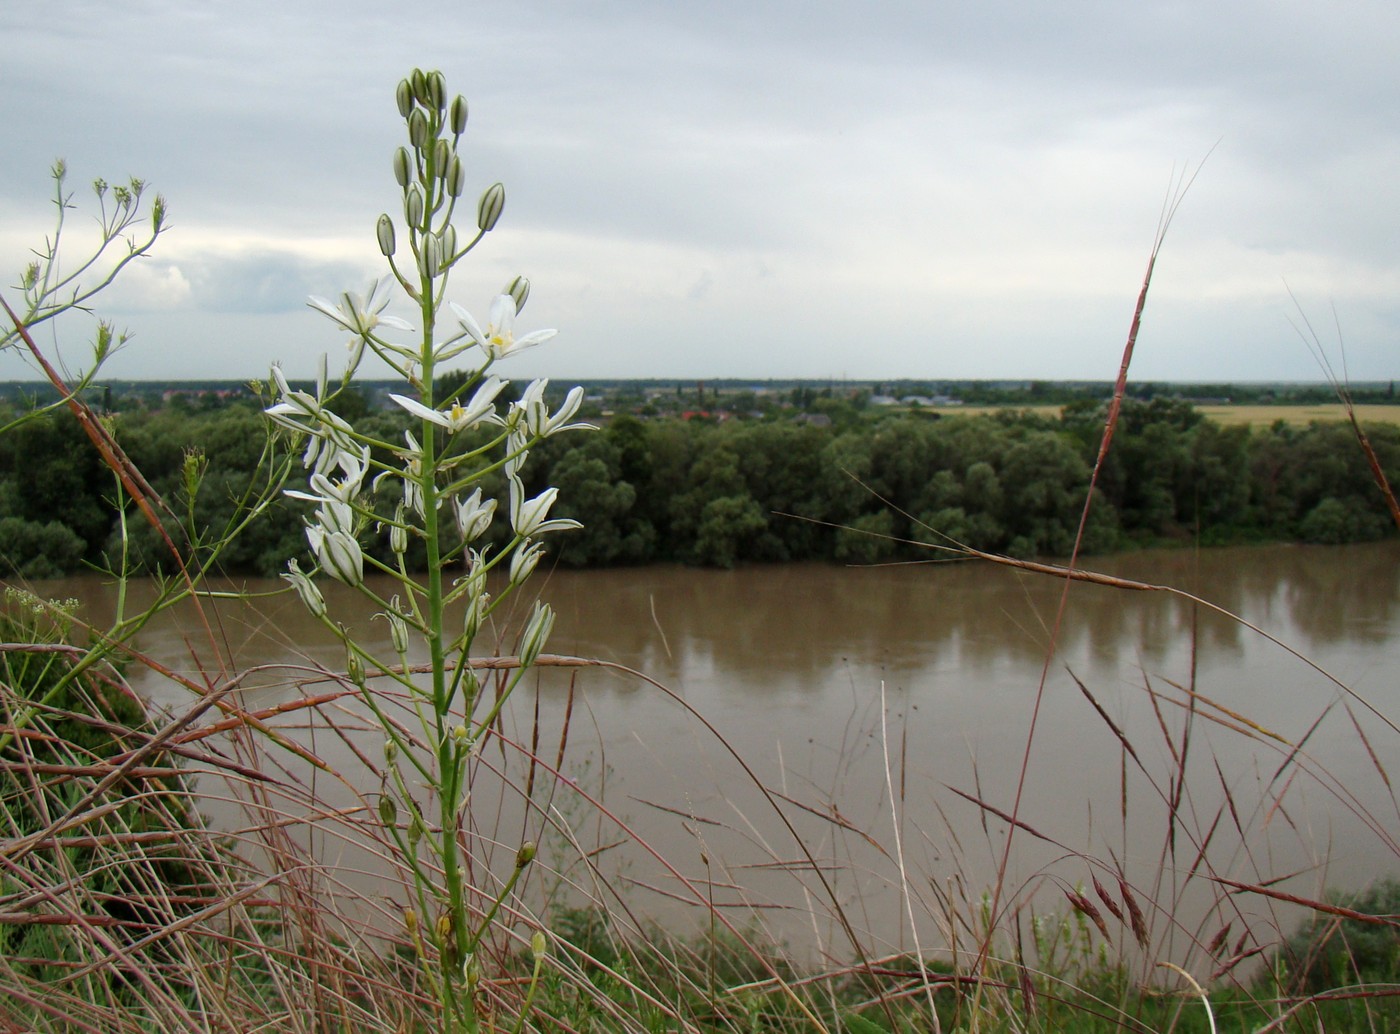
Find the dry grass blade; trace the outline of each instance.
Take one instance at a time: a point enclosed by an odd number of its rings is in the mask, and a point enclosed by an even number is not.
[[[1342,350],[1342,374],[1338,376],[1322,345],[1321,340],[1298,300],[1289,288],[1289,295],[1299,316],[1302,326],[1295,325],[1295,330],[1316,361],[1345,411],[1354,436],[1367,462],[1370,472],[1386,503],[1394,524],[1400,529],[1400,504],[1375,450],[1360,423],[1350,389],[1346,370],[1345,353],[1335,309],[1332,314],[1337,328],[1338,343]]]
[[[1066,667],[1066,672],[1092,706],[1100,718],[1108,727],[1125,751],[1133,760],[1140,771],[1147,775],[1147,770],[1134,747],[1126,735],[1116,722],[1109,716],[1107,712],[1081,679],[1071,670]]]
[[[1097,456],[1091,474],[1067,569],[1074,573],[1094,498],[1094,493],[1118,423],[1129,370],[1136,344],[1156,262],[1164,242],[1166,233],[1186,192],[1195,178],[1195,173],[1173,182],[1165,199],[1121,359],[1113,397],[1108,410]],[[1040,713],[1048,677],[1068,603],[1071,578],[1066,577],[1050,632],[1049,643],[1033,703],[1010,814],[1012,828],[1003,845],[992,895],[992,914],[998,912],[1030,769],[1031,751],[1036,738]],[[978,954],[985,959],[988,945],[984,945]]]
[[[1307,908],[1313,911],[1373,925],[1387,926],[1400,929],[1400,916],[1378,915],[1362,912],[1329,902],[1283,892],[1263,883],[1249,883],[1235,880],[1222,876],[1210,876],[1210,880],[1235,890],[1255,894]]]

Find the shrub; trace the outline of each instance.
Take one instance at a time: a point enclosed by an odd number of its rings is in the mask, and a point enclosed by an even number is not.
[[[1383,879],[1357,895],[1329,895],[1329,902],[1365,915],[1383,917],[1381,923],[1320,913],[1289,937],[1274,957],[1274,971],[1283,986],[1297,994],[1314,994],[1349,985],[1368,983],[1400,983],[1400,929],[1395,918],[1400,912],[1400,879]]]
[[[42,523],[15,516],[0,518],[0,572],[26,579],[38,579],[58,577],[73,572],[80,564],[86,547],[82,539],[66,526],[54,520]]]

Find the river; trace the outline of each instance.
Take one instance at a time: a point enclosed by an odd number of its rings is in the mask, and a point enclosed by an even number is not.
[[[1268,547],[1140,552],[1090,560],[1086,567],[1123,579],[1180,589],[1231,613],[1230,617],[1174,593],[1074,583],[1051,651],[1063,581],[977,562],[866,568],[800,565],[721,571],[670,567],[540,574],[532,586],[558,610],[549,653],[607,660],[649,676],[596,668],[548,672],[519,691],[502,731],[552,765],[569,715],[561,783],[537,774],[534,813],[499,803],[479,823],[509,853],[524,835],[543,842],[541,891],[583,897],[619,891],[636,911],[682,930],[703,922],[697,896],[806,953],[848,958],[846,919],[870,954],[967,941],[985,891],[996,883],[1013,807],[1024,827],[1015,834],[1000,905],[1065,909],[1064,889],[1100,880],[1121,908],[1120,874],[1146,909],[1153,956],[1189,960],[1225,921],[1251,926],[1260,943],[1299,913],[1260,895],[1227,895],[1228,883],[1288,877],[1278,888],[1306,897],[1400,873],[1400,812],[1385,782],[1400,754],[1393,722],[1400,712],[1400,543],[1342,547]],[[250,608],[220,606],[218,636],[237,664],[344,666],[343,651],[285,593]],[[192,673],[210,660],[189,614],[142,632],[138,646],[161,664]],[[347,591],[327,591],[333,615],[387,647],[387,630]],[[97,618],[112,599],[90,579],[44,584],[42,592],[83,597]],[[295,699],[288,670],[274,667],[247,706]],[[132,675],[142,693],[177,708],[184,692],[139,667]],[[342,772],[358,769],[351,750],[322,733],[303,733]],[[1130,933],[1105,911],[1111,940],[1129,943]],[[499,749],[490,764],[520,765]]]

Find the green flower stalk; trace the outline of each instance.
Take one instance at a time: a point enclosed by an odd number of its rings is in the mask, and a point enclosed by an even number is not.
[[[486,329],[462,306],[444,300],[457,262],[498,225],[504,206],[504,185],[494,183],[481,194],[473,229],[457,232],[453,202],[465,192],[465,167],[457,149],[467,121],[467,102],[458,95],[449,104],[442,74],[415,70],[394,91],[409,143],[393,152],[392,175],[402,194],[404,225],[385,213],[375,223],[376,239],[394,282],[417,311],[414,324],[389,314],[385,280],[333,302],[314,298],[311,307],[352,335],[342,383],[348,383],[366,352],[377,356],[403,377],[409,387],[389,398],[414,423],[401,444],[381,441],[335,414],[323,371],[316,393],[292,390],[279,369],[272,372],[277,398],[266,412],[276,426],[305,437],[306,489],[286,493],[314,504],[305,535],[320,572],[368,595],[389,624],[393,657],[379,657],[336,621],[311,575],[291,560],[283,577],[313,615],[344,640],[367,705],[384,725],[386,779],[410,814],[400,830],[396,801],[385,793],[378,806],[386,841],[412,879],[417,913],[436,915],[426,943],[415,938],[427,983],[439,993],[441,1032],[477,1030],[475,989],[482,975],[476,951],[536,850],[533,841],[521,846],[515,871],[490,895],[468,886],[465,825],[470,807],[471,772],[481,741],[525,671],[537,662],[554,625],[554,611],[537,602],[522,633],[515,668],[485,709],[470,651],[481,624],[535,571],[553,534],[579,527],[577,521],[549,516],[559,494],[553,486],[529,495],[521,476],[532,448],[549,436],[590,426],[572,421],[583,399],[578,388],[552,413],[545,399],[547,381],[534,381],[511,403],[501,401],[509,382],[491,371],[495,364],[555,337],[554,329],[516,333],[515,321],[529,294],[529,282],[520,276],[491,301]],[[415,747],[398,724],[391,723],[377,698],[375,673],[396,682],[416,712],[423,746]],[[441,399],[436,385],[444,362],[465,355],[476,361],[461,388]],[[389,539],[392,567],[367,558],[360,540],[373,529]],[[408,783],[427,782],[434,817],[420,816]],[[408,571],[409,544],[420,543],[426,559],[422,574]],[[488,497],[486,477],[505,472],[505,498]],[[408,669],[409,653],[427,659],[422,683]],[[487,591],[492,571],[510,576],[498,596]],[[385,338],[386,330],[411,333],[412,343]],[[413,261],[394,262],[404,243]],[[395,583],[387,592],[376,589],[378,578]],[[453,320],[439,321],[449,303]]]

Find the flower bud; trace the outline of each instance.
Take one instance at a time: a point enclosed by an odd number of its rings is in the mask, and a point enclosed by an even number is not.
[[[445,77],[441,71],[432,71],[425,76],[425,87],[427,95],[427,103],[437,112],[442,112],[446,106],[445,83]]]
[[[535,961],[540,961],[544,959],[547,954],[548,948],[548,943],[547,938],[543,930],[537,930],[532,934],[531,941],[531,952]]]
[[[391,610],[388,614],[391,634],[391,641],[396,652],[401,656],[407,653],[409,643],[407,623],[401,614]]]
[[[465,97],[459,94],[454,99],[450,107],[449,116],[450,127],[453,134],[458,137],[464,132],[468,119],[468,105]]]
[[[472,642],[480,628],[487,604],[486,593],[478,595],[468,595],[466,602],[463,618],[463,640],[468,643]]]
[[[419,103],[428,104],[426,77],[421,69],[415,68],[409,78],[410,86],[413,96]]]
[[[383,748],[383,754],[386,761],[391,764],[396,760],[399,748],[397,741],[391,738],[387,738],[384,743]]]
[[[502,212],[505,198],[504,185],[498,182],[488,188],[481,198],[478,210],[478,226],[481,231],[488,232],[494,228]]]
[[[455,226],[448,224],[439,232],[438,237],[440,245],[440,260],[444,266],[450,265],[456,254],[457,236]]]
[[[389,538],[392,552],[396,555],[401,556],[406,552],[408,545],[408,532],[407,527],[400,523],[391,525]]]
[[[190,447],[185,452],[182,465],[182,475],[185,493],[188,498],[194,499],[208,469],[208,461],[204,451],[196,447]],[[112,325],[102,320],[98,325],[96,353],[103,356],[110,351],[113,338]]]
[[[349,651],[347,659],[347,678],[358,687],[363,689],[365,684],[365,671],[363,662],[357,652]]]
[[[522,276],[517,276],[506,288],[503,293],[509,294],[514,301],[517,315],[522,311],[529,296],[530,290],[530,283],[528,279]]]
[[[380,250],[385,257],[392,257],[396,249],[396,237],[394,224],[389,214],[385,213],[379,217],[376,226],[376,233]]]
[[[528,667],[534,664],[542,650],[554,623],[554,613],[548,605],[537,602],[530,621],[523,637],[520,653],[520,662],[523,667]]]
[[[467,990],[469,994],[475,993],[481,979],[481,968],[473,953],[467,956],[463,964],[463,974]]]
[[[434,234],[428,234],[421,240],[419,256],[419,270],[425,277],[434,278],[439,275],[441,264],[441,246],[439,238]]]
[[[434,145],[434,163],[437,176],[439,180],[445,179],[452,155],[451,145],[446,139],[438,138]]]
[[[393,158],[393,168],[395,179],[401,188],[407,189],[413,170],[412,160],[407,148],[401,147],[396,149]]]
[[[378,804],[378,813],[383,825],[387,827],[392,827],[396,825],[397,817],[397,806],[392,797],[386,794],[380,797]]]
[[[425,203],[422,191],[418,184],[414,183],[409,186],[406,193],[404,204],[406,221],[411,229],[420,229],[423,221]]]
[[[413,107],[414,102],[411,85],[407,78],[399,82],[395,92],[395,99],[401,117],[407,118]]]
[[[535,842],[531,841],[525,841],[518,850],[515,864],[517,869],[523,869],[529,865],[533,860],[536,854],[537,848]]]
[[[405,927],[408,933],[412,936],[416,936],[418,928],[418,919],[416,911],[411,908],[405,908],[403,915]]]
[[[460,197],[465,187],[465,170],[463,164],[457,155],[453,155],[447,166],[445,181],[446,190],[449,196],[455,198]]]
[[[416,850],[418,844],[421,840],[425,831],[421,817],[415,809],[409,823],[408,832],[408,838],[411,849]]]
[[[430,139],[430,128],[426,113],[420,108],[414,108],[407,119],[410,142],[415,149],[421,151],[427,146]]]

